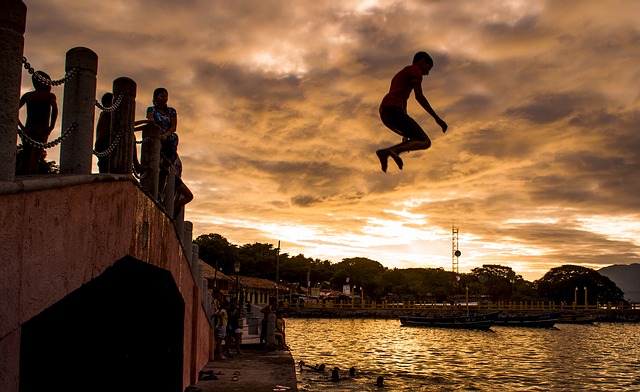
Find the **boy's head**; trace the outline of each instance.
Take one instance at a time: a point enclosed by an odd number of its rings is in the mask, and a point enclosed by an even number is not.
[[[413,60],[412,64],[415,65],[419,63],[420,61],[424,59],[424,62],[433,66],[433,60],[428,53],[424,51],[420,51],[415,54]]]
[[[413,62],[412,64],[419,67],[421,70],[423,75],[428,75],[430,70],[433,66],[433,61],[429,54],[423,51],[417,52],[414,56]]]
[[[106,107],[108,107],[112,105],[113,101],[113,94],[109,92],[106,92],[101,98],[101,104]]]
[[[45,79],[50,80],[51,80],[50,76],[44,72],[42,71],[36,71],[32,77],[32,81],[33,85],[36,90],[42,90],[51,91],[51,85],[43,83],[38,76]]]

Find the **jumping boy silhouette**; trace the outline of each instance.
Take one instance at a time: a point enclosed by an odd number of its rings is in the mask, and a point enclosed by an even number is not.
[[[407,114],[407,102],[412,90],[417,101],[435,120],[442,129],[443,133],[447,130],[448,126],[435,112],[424,95],[421,86],[423,75],[428,75],[433,65],[433,59],[425,52],[421,51],[415,54],[411,65],[404,68],[393,77],[389,91],[382,100],[379,110],[382,122],[391,130],[403,137],[403,141],[396,145],[376,151],[383,172],[387,172],[388,160],[389,156],[394,160],[399,169],[403,169],[403,162],[399,154],[404,152],[429,149],[431,142],[427,135],[417,122]]]

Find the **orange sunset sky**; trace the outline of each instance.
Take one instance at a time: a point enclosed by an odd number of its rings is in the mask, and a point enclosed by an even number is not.
[[[179,152],[184,166],[183,179],[196,195],[185,214],[194,225],[194,236],[217,232],[234,244],[282,242],[282,252],[338,262],[347,257],[368,257],[388,267],[451,267],[451,224],[459,226],[460,273],[488,263],[510,266],[527,280],[538,279],[552,267],[571,263],[593,268],[640,262],[640,30],[638,1],[500,1],[204,0],[163,1],[153,0],[24,0],[28,8],[24,55],[33,66],[58,79],[63,76],[66,51],[84,45],[99,54],[97,99],[122,75],[138,82],[137,119],[143,119],[154,88],[162,86],[169,90],[169,104],[178,111]],[[391,161],[388,173],[381,173],[375,150],[401,141],[383,126],[376,111],[393,75],[420,49],[430,52],[436,65],[423,82],[424,94],[450,128],[445,135],[411,97],[408,112],[421,124],[434,143],[429,151],[404,154],[405,168],[400,172]],[[23,72],[23,93],[32,89],[29,73]],[[53,89],[62,103],[63,87]],[[47,157],[58,161],[57,147]]]

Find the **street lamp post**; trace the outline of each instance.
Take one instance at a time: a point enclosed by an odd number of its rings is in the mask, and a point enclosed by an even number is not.
[[[466,304],[467,316],[469,316],[469,290],[468,286],[465,286],[466,292]]]
[[[239,299],[239,279],[238,277],[240,269],[240,264],[239,260],[236,260],[234,264],[234,269],[236,277],[236,290],[235,288],[236,294],[236,300],[238,303]]]
[[[574,311],[576,310],[577,306],[577,299],[578,291],[578,287],[575,287],[574,296]]]
[[[585,285],[584,290],[585,307],[585,310],[587,310],[588,304],[587,285],[586,287]]]

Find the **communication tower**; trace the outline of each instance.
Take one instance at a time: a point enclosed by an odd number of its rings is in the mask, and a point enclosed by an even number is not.
[[[461,253],[458,247],[459,243],[458,240],[459,228],[452,224],[452,272],[458,274],[459,272],[459,264],[458,259]]]

